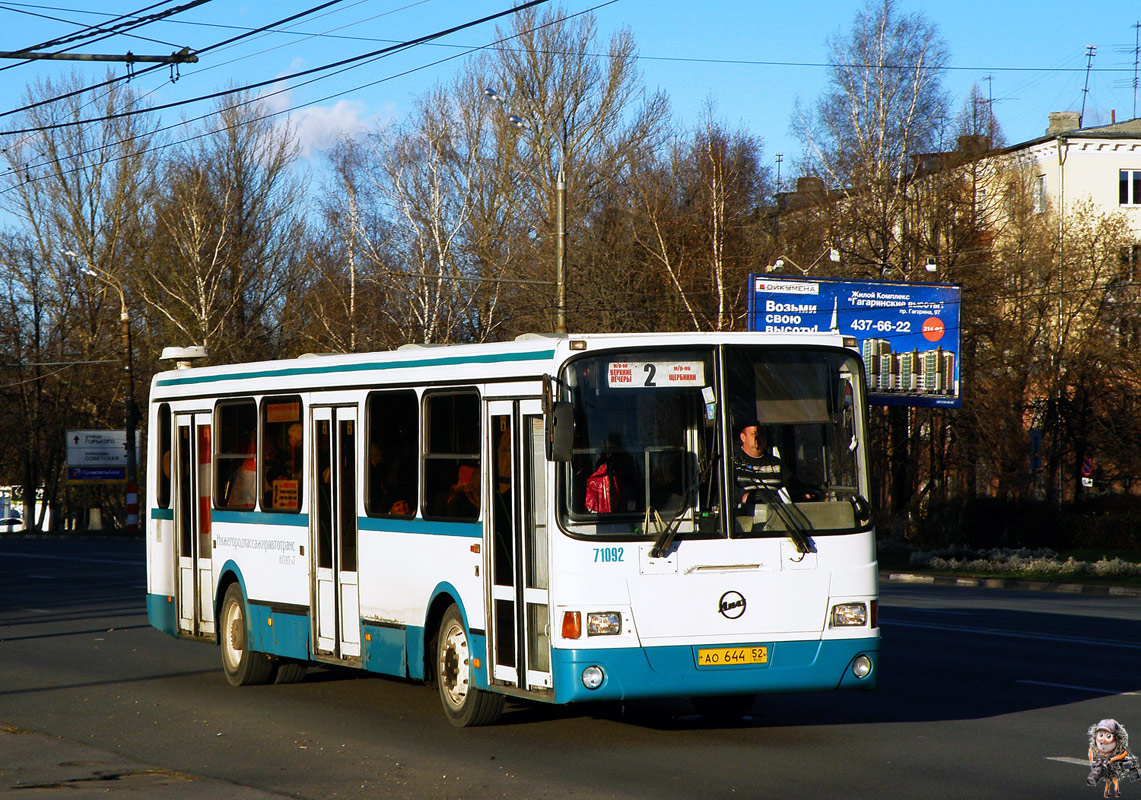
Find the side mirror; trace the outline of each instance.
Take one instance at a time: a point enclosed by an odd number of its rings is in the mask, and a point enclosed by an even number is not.
[[[547,459],[556,462],[567,462],[571,460],[573,441],[573,420],[571,404],[565,401],[555,401],[550,411],[546,416],[546,429]]]

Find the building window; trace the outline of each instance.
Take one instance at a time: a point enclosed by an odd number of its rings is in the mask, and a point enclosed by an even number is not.
[[[1046,209],[1046,175],[1036,175],[1033,185],[1033,207],[1034,213],[1038,214],[1045,213]]]
[[[1119,205],[1141,205],[1141,170],[1119,170]]]

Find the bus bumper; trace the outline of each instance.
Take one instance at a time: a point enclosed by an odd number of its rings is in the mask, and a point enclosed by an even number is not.
[[[767,663],[756,665],[697,666],[697,646],[663,646],[640,648],[553,650],[552,661],[556,703],[662,697],[680,697],[875,688],[878,677],[880,638],[876,636],[867,638],[776,642],[767,644],[769,655]],[[604,677],[597,689],[587,689],[582,679],[583,671],[592,666],[600,668]],[[858,678],[852,668],[855,659],[862,655],[871,661],[871,671],[863,678]]]
[[[148,621],[155,628],[171,636],[178,637],[176,607],[171,596],[165,595],[147,594],[147,605]]]

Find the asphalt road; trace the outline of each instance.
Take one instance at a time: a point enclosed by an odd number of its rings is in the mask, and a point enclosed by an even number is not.
[[[459,730],[446,723],[434,692],[416,684],[346,671],[316,669],[299,685],[230,688],[221,673],[217,648],[169,638],[146,625],[142,543],[111,539],[0,539],[0,725],[48,733],[154,766],[301,798],[709,798],[768,797],[1041,798],[1101,796],[1085,785],[1086,728],[1105,716],[1141,731],[1141,600],[1135,598],[890,584],[880,587],[884,653],[878,691],[763,696],[749,717],[728,725],[706,721],[686,701],[569,707],[510,705],[499,726]],[[1123,786],[1125,796],[1141,797],[1140,783]]]

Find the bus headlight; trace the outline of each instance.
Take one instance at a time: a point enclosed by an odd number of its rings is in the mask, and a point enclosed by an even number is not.
[[[599,688],[603,682],[604,678],[604,673],[601,667],[594,665],[584,668],[581,678],[583,685],[588,689],[593,690]]]
[[[830,627],[865,626],[867,622],[867,605],[862,602],[838,604],[832,607],[830,622]]]
[[[852,670],[854,675],[860,679],[866,678],[872,672],[872,660],[866,655],[861,654],[855,658],[852,664]]]
[[[587,636],[616,635],[621,634],[621,616],[619,612],[589,612],[587,616]]]

